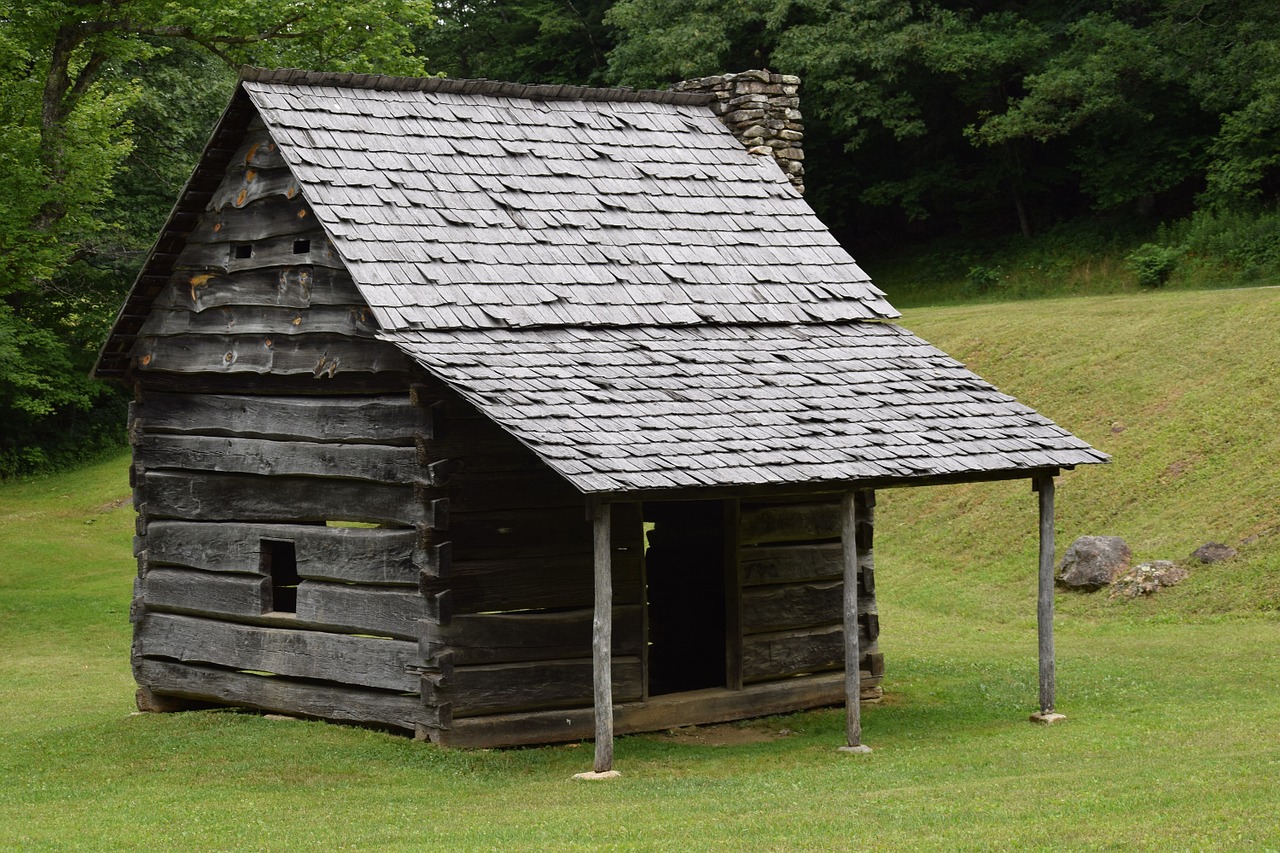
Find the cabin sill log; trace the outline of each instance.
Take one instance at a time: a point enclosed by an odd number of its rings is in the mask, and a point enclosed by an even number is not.
[[[836,672],[746,686],[741,690],[715,688],[656,696],[645,701],[615,704],[613,710],[613,734],[633,734],[686,726],[711,724],[842,704],[845,698],[844,673]],[[433,744],[453,748],[486,748],[534,745],[591,739],[595,730],[594,709],[586,708],[517,713],[454,719],[449,729],[430,729],[426,733]]]

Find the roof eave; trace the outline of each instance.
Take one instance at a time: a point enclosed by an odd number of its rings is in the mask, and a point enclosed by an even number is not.
[[[1065,470],[1072,470],[1075,465],[1065,465],[947,474],[875,478],[844,481],[812,481],[808,482],[625,490],[614,487],[598,491],[584,490],[587,495],[606,502],[704,500],[735,498],[768,501],[766,500],[837,495],[852,490],[876,490],[1040,478],[1046,476],[1055,477]]]

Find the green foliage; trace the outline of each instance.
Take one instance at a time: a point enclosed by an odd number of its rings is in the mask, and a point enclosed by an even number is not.
[[[1173,273],[1182,254],[1182,250],[1172,247],[1159,245],[1152,243],[1144,243],[1126,257],[1127,264],[1136,277],[1139,285],[1148,288],[1155,288],[1165,285]]]
[[[619,32],[608,70],[616,81],[640,86],[762,65],[803,77],[811,199],[826,221],[865,246],[869,237],[892,240],[906,233],[1034,233],[1093,210],[1170,218],[1188,212],[1197,193],[1205,192],[1201,203],[1231,206],[1248,199],[1274,200],[1280,184],[1280,8],[1269,0],[1207,5],[1168,0],[1139,4],[1088,0],[1066,6],[1045,0],[998,8],[954,0],[873,0],[855,4],[826,0],[743,0],[727,5],[706,1],[622,0],[605,17]]]
[[[0,476],[74,459],[119,442],[118,393],[86,379],[95,354],[124,293],[191,168],[230,89],[229,65],[248,63],[393,73],[420,73],[409,38],[410,25],[426,18],[430,5],[420,0],[324,0],[291,6],[233,1],[214,6],[153,0],[127,0],[91,6],[71,0],[0,1],[0,363],[0,410],[10,425],[0,443]]]
[[[460,0],[438,0],[434,3],[432,26],[416,28],[414,43],[433,71],[455,77],[496,79],[531,83],[601,85],[607,52],[613,47],[612,37],[602,20],[611,0],[480,0],[471,3]]]
[[[604,20],[618,31],[617,45],[609,55],[609,72],[612,78],[633,86],[656,87],[680,80],[769,66],[780,30],[786,27],[793,14],[803,14],[806,5],[779,0],[621,0],[609,9]]]
[[[1074,295],[1090,295],[1134,291],[1135,279],[1124,267],[1124,257],[1143,242],[1151,240],[1152,230],[1138,227],[1128,218],[1074,220],[1052,226],[1030,240],[1017,236],[976,238],[965,236],[938,238],[922,243],[906,243],[887,251],[865,253],[860,259],[878,285],[887,291],[891,302],[900,309],[919,306]]]
[[[1272,210],[1264,211],[1203,211],[1160,231],[1165,245],[1180,247],[1190,257],[1221,272],[1224,268],[1244,276],[1255,277],[1263,274],[1280,275],[1280,211]]]
[[[1003,282],[1005,277],[1000,269],[981,265],[970,266],[965,278],[966,284],[971,291],[978,294],[988,293],[998,288]]]

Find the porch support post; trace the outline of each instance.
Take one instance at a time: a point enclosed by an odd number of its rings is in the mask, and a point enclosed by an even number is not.
[[[841,534],[843,549],[843,624],[845,647],[846,736],[847,744],[838,749],[843,752],[868,753],[872,750],[861,742],[860,696],[861,692],[860,673],[860,650],[858,616],[858,557],[856,539],[856,519],[855,492],[851,490],[842,495],[841,512]]]
[[[1037,611],[1039,667],[1039,712],[1032,715],[1031,721],[1050,725],[1066,718],[1055,712],[1056,671],[1053,627],[1054,605],[1054,569],[1055,547],[1054,512],[1055,483],[1053,474],[1034,477],[1033,490],[1039,494],[1039,558]]]
[[[589,498],[589,513],[593,522],[594,560],[594,593],[593,648],[595,748],[593,772],[574,774],[577,779],[602,779],[618,777],[619,773],[613,769],[613,714],[611,648],[612,640],[611,510],[611,505],[596,498]]]

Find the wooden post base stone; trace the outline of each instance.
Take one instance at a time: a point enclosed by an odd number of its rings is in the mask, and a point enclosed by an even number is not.
[[[1039,712],[1032,714],[1029,718],[1031,722],[1043,725],[1052,725],[1066,720],[1066,715],[1051,711],[1049,712]]]
[[[610,770],[601,772],[590,771],[574,774],[572,778],[576,780],[605,780],[619,778],[622,774],[616,770]]]
[[[842,746],[837,748],[837,752],[857,754],[868,754],[872,752],[872,748],[864,744],[853,746]]]

